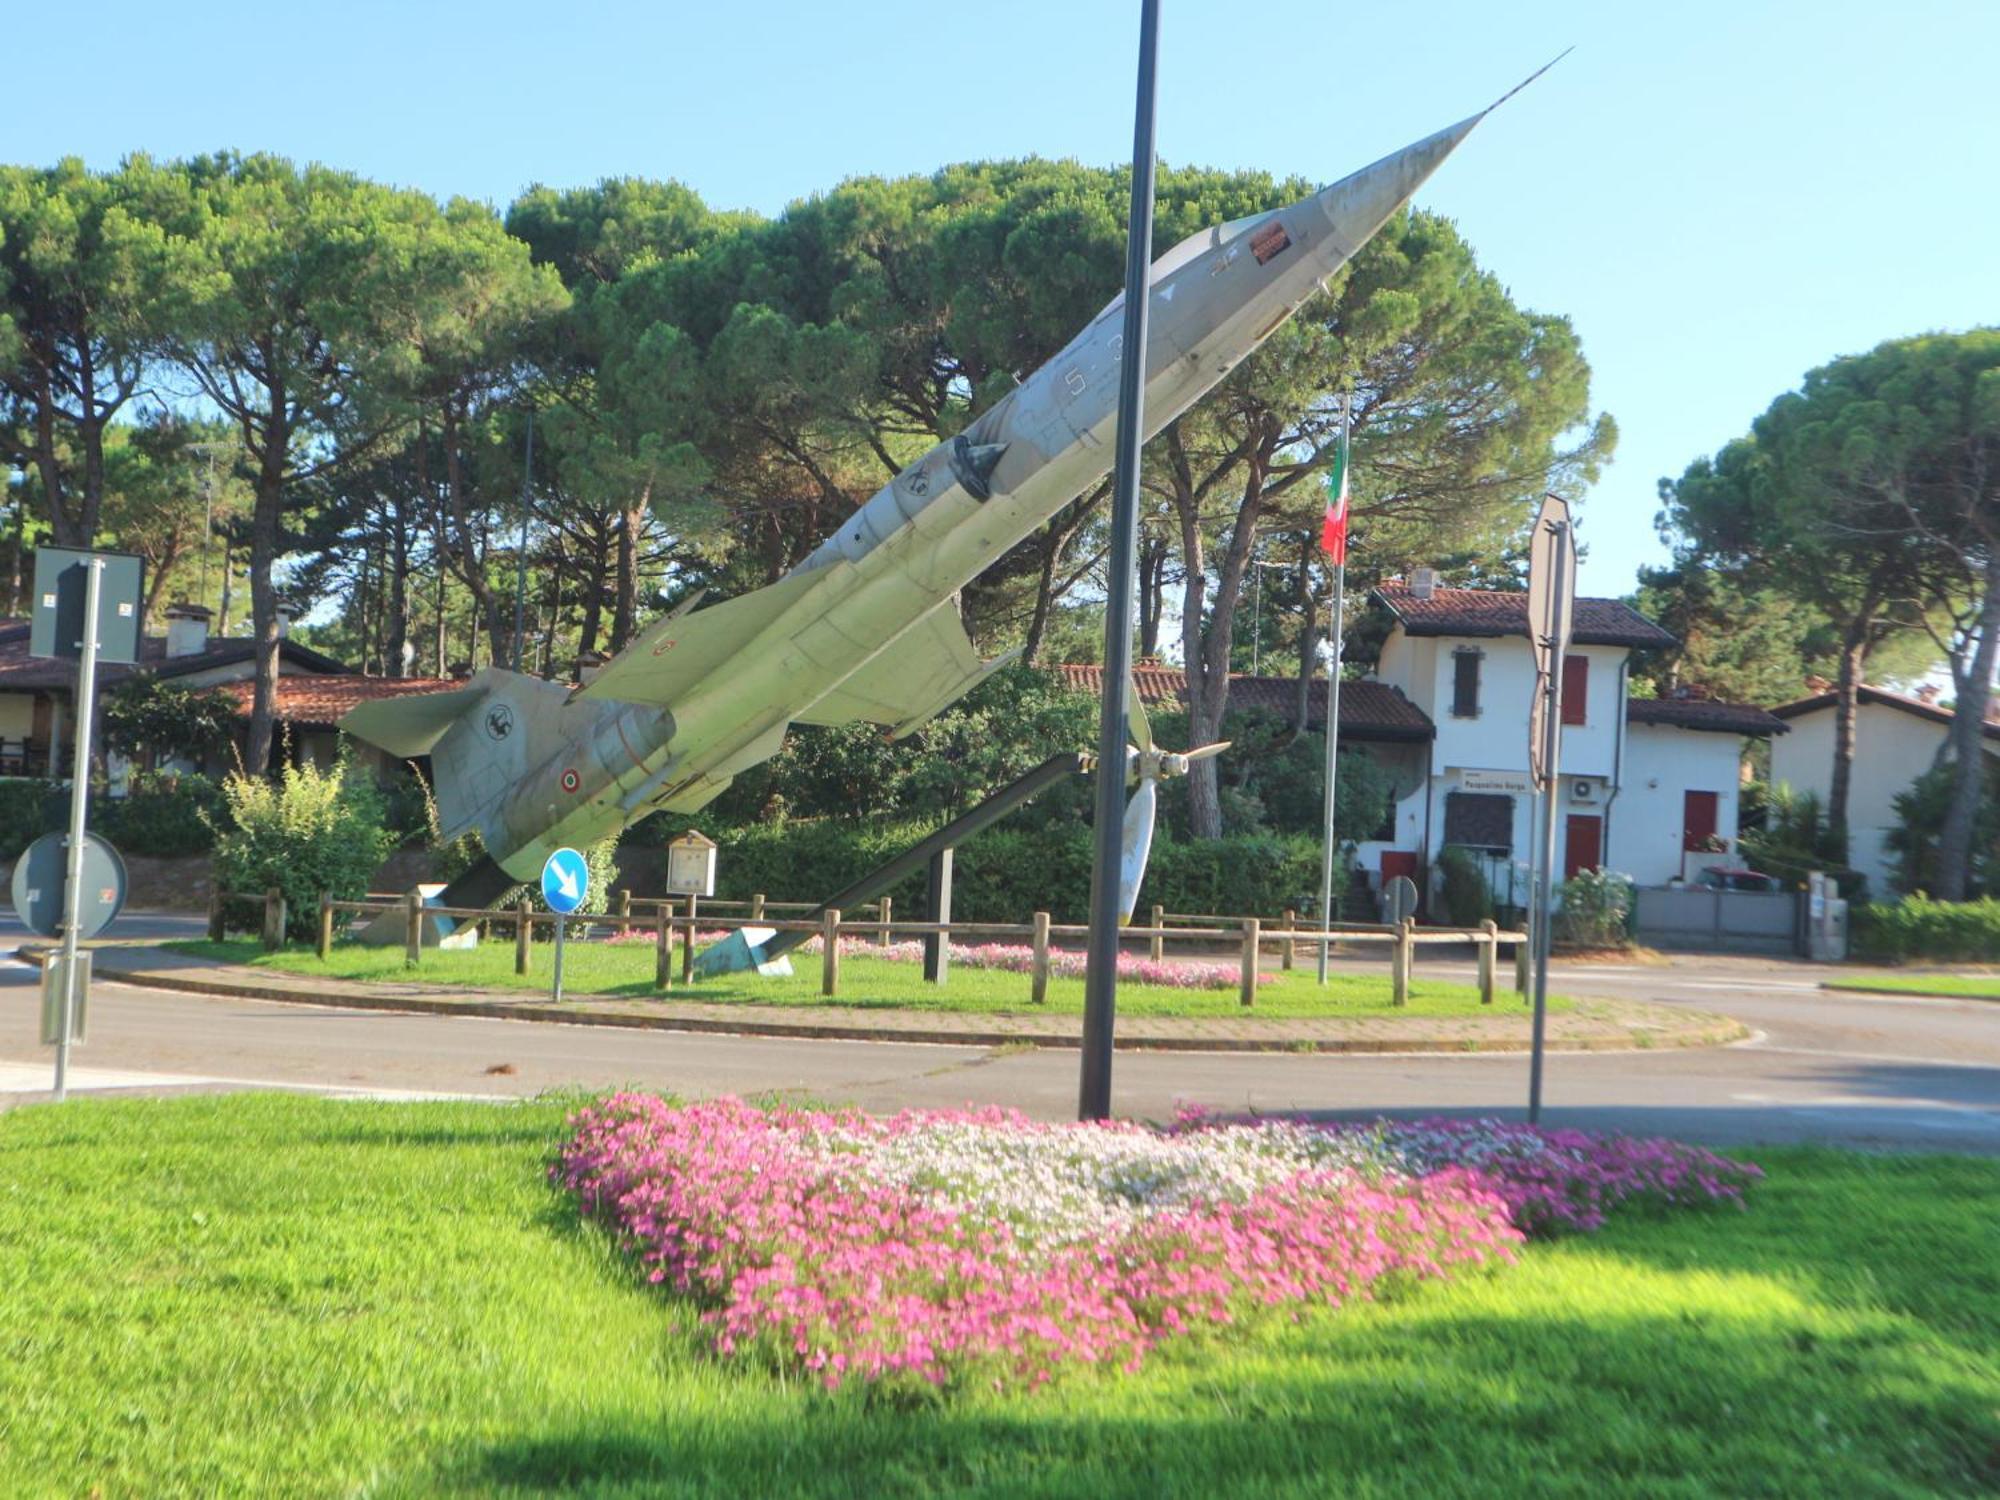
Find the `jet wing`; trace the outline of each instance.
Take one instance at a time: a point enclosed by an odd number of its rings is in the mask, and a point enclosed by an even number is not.
[[[450,727],[486,697],[488,689],[483,685],[445,692],[391,698],[362,703],[347,712],[340,720],[339,728],[400,758],[427,755]]]
[[[981,661],[952,608],[941,605],[797,718],[797,722],[832,726],[865,721],[890,728],[893,738],[908,734],[976,686],[988,673],[1018,655],[1012,652],[988,664]]]
[[[781,579],[772,585],[685,615],[669,615],[645,629],[629,647],[601,668],[577,696],[668,706],[726,662],[834,570],[825,568]]]

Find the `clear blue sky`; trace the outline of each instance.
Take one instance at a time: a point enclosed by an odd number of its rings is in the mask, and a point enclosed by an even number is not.
[[[2000,111],[1994,101],[2000,6],[1983,0],[1674,5],[1434,3],[1411,7],[1165,0],[1159,138],[1164,158],[1330,179],[1482,106],[1567,45],[1577,52],[1480,129],[1419,200],[1451,217],[1522,304],[1572,316],[1596,373],[1594,396],[1623,429],[1617,461],[1583,506],[1587,588],[1619,593],[1659,550],[1652,531],[1656,479],[1722,444],[1814,364],[1894,336],[2000,321]],[[1112,163],[1129,154],[1137,4],[1087,0],[966,3],[519,4],[515,0],[165,6],[118,0],[90,11],[23,0],[11,8],[0,158],[40,164],[70,153],[102,166],[135,149],[165,157],[232,146],[325,161],[395,182],[504,203],[529,182],[574,185],[624,173],[683,179],[716,205],[770,212],[852,174],[926,171],[951,160],[1036,153]]]

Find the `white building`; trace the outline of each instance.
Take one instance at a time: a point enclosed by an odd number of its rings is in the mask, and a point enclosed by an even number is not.
[[[1566,661],[1556,844],[1557,876],[1608,866],[1644,884],[1662,884],[1726,859],[1737,835],[1737,792],[1743,739],[1784,734],[1784,725],[1758,708],[1690,699],[1632,700],[1627,692],[1631,651],[1673,645],[1673,636],[1617,600],[1577,599],[1574,611],[1573,644]],[[1501,905],[1524,905],[1531,827],[1528,723],[1535,678],[1523,593],[1429,587],[1392,581],[1373,595],[1392,620],[1374,675],[1423,710],[1435,726],[1424,773],[1398,797],[1392,828],[1358,848],[1357,859],[1373,882],[1405,874],[1434,885],[1437,858],[1447,846],[1461,847],[1481,859]]]
[[[1917,777],[1941,762],[1953,715],[1936,704],[1934,693],[1908,696],[1865,685],[1858,689],[1854,754],[1848,796],[1849,866],[1866,876],[1871,897],[1886,898],[1894,894],[1895,857],[1887,849],[1887,834],[1898,824],[1893,802]],[[1827,692],[1777,707],[1771,711],[1791,732],[1772,745],[1770,781],[1816,795],[1824,808],[1830,792],[1837,711],[1837,695]],[[1987,755],[2000,755],[2000,724],[1989,721],[1982,726]]]

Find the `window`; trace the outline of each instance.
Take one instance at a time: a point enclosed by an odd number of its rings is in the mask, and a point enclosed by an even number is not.
[[[1566,726],[1585,726],[1587,717],[1588,678],[1589,658],[1580,655],[1566,654],[1563,659],[1563,670],[1561,723]]]
[[[1453,653],[1454,680],[1451,716],[1461,718],[1476,718],[1479,714],[1480,665],[1483,653],[1475,648],[1460,648]]]
[[[1471,793],[1453,791],[1445,798],[1444,842],[1504,854],[1511,853],[1515,806],[1515,798],[1505,794]]]

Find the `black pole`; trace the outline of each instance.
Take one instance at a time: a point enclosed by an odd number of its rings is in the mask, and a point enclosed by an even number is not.
[[[1142,0],[1142,9],[1115,452],[1111,542],[1107,563],[1106,631],[1096,795],[1095,840],[1078,1118],[1103,1119],[1110,1115],[1112,1058],[1120,932],[1119,892],[1128,736],[1126,695],[1132,661],[1133,612],[1137,567],[1137,496],[1142,443],[1155,168],[1155,75],[1159,13],[1158,0]]]

